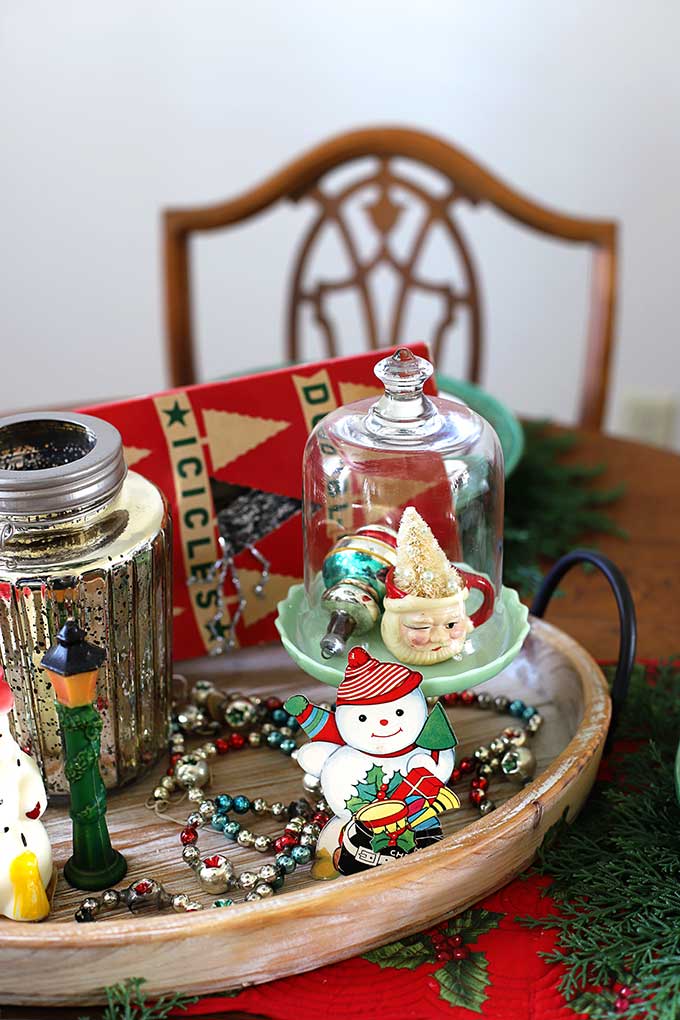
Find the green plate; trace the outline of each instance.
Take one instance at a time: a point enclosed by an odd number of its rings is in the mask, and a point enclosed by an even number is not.
[[[428,697],[460,691],[488,680],[506,667],[517,655],[529,631],[527,607],[521,603],[516,590],[502,587],[501,606],[475,633],[487,635],[479,648],[457,663],[451,660],[431,666],[417,666],[418,671],[423,674],[422,692]],[[321,609],[310,609],[303,585],[296,585],[291,587],[285,600],[279,603],[276,624],[284,647],[295,663],[306,673],[321,681],[337,687],[343,679],[347,655],[339,655],[330,660],[321,658],[319,643],[329,618]],[[372,631],[357,638],[354,643],[363,645],[371,656],[381,661],[396,661],[380,638],[380,629],[377,625]]]
[[[462,401],[490,423],[498,435],[503,451],[506,477],[510,475],[517,465],[524,450],[524,433],[520,422],[507,406],[480,387],[468,381],[453,378],[438,372],[436,377],[440,395],[449,396]]]
[[[478,386],[472,383],[437,373],[436,377],[439,390],[442,396],[450,396],[465,403],[489,422],[497,433],[503,450],[506,477],[510,475],[521,458],[524,448],[524,434],[521,424],[513,413],[507,406]],[[291,362],[277,364],[218,377],[220,381],[245,375],[258,374],[287,367]]]

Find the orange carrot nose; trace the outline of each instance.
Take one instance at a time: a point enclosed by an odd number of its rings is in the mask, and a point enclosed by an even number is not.
[[[9,878],[14,890],[14,899],[12,915],[16,920],[29,921],[40,921],[49,914],[50,906],[40,874],[36,855],[31,850],[26,850],[12,860],[9,870]]]

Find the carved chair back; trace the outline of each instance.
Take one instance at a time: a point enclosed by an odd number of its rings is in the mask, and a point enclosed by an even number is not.
[[[439,309],[428,338],[435,363],[441,362],[446,340],[457,321],[467,330],[467,379],[479,382],[483,351],[482,309],[477,269],[457,213],[460,203],[486,203],[536,231],[593,248],[591,308],[579,424],[600,429],[604,412],[613,341],[616,271],[616,223],[571,217],[540,206],[514,190],[457,149],[432,135],[400,128],[373,128],[342,134],[314,148],[259,185],[225,203],[189,209],[170,209],[164,213],[167,335],[172,385],[181,387],[195,381],[188,243],[192,233],[220,229],[240,222],[284,200],[314,203],[315,212],[294,259],[288,300],[286,350],[289,360],[300,360],[305,309],[309,308],[324,340],[326,356],[338,354],[337,330],[328,306],[336,296],[352,292],[358,298],[366,344],[371,349],[403,343],[407,307],[418,292],[435,299]],[[451,281],[430,280],[418,264],[435,229],[446,240],[453,268]],[[344,249],[344,268],[323,280],[309,272],[331,228]],[[372,276],[379,268],[388,266],[396,281],[390,309],[381,317]],[[328,185],[327,174],[372,156],[373,165],[337,190]],[[406,245],[393,245],[404,211],[415,203],[419,217]],[[444,187],[432,188],[402,169],[404,159],[436,173]],[[375,232],[375,243],[367,252],[358,233],[368,224]],[[363,213],[361,227],[355,210]]]

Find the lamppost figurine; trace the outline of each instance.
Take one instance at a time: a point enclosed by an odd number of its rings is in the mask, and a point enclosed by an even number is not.
[[[60,630],[56,641],[43,656],[42,663],[54,687],[64,747],[65,773],[70,789],[71,799],[70,812],[73,824],[73,854],[64,867],[64,878],[74,887],[85,890],[100,890],[116,885],[128,871],[125,858],[112,847],[106,821],[106,792],[99,768],[102,720],[94,705],[98,670],[106,656],[104,650],[85,640],[85,634],[71,618]]]

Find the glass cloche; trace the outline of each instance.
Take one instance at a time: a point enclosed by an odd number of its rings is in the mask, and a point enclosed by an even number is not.
[[[322,418],[311,434],[305,449],[303,468],[304,585],[294,586],[279,607],[278,627],[285,647],[305,672],[337,686],[343,678],[349,648],[361,643],[377,660],[410,663],[423,674],[426,695],[461,690],[497,674],[517,653],[528,631],[527,612],[515,592],[502,586],[504,473],[502,449],[495,431],[485,420],[461,402],[427,395],[423,389],[433,370],[431,364],[403,347],[379,362],[374,370],[384,387],[384,394],[344,406]]]

